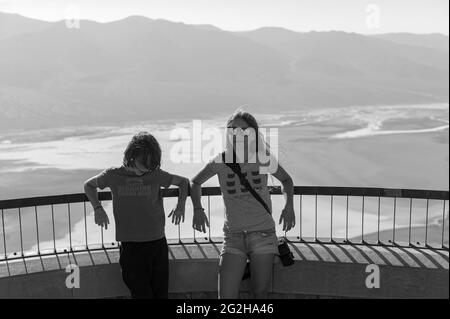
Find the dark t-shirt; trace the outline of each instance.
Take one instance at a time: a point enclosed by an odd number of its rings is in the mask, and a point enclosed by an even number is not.
[[[123,242],[141,242],[157,240],[165,237],[165,215],[161,191],[161,187],[170,187],[172,180],[172,175],[162,170],[157,170],[147,174],[140,176],[128,171],[123,166],[118,168],[109,168],[102,172],[97,178],[97,184],[100,189],[108,187],[111,189],[113,201],[113,211],[116,228],[116,240]]]

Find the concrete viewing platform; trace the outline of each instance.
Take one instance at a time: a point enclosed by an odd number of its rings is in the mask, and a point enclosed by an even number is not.
[[[296,262],[292,267],[283,267],[280,262],[275,263],[270,292],[270,298],[449,298],[449,251],[423,248],[321,243],[290,243]],[[74,252],[0,262],[0,298],[115,298],[128,297],[128,291],[122,282],[120,268],[118,264],[119,252],[116,248],[106,250]],[[219,253],[222,245],[218,243],[203,243],[199,244],[170,244],[169,256],[170,260],[170,281],[169,290],[171,298],[217,298],[217,284]],[[65,284],[68,274],[65,267],[70,264],[77,264],[80,268],[80,288],[68,289]],[[367,265],[377,265],[379,270],[380,288],[367,288],[366,281],[371,272]],[[241,298],[251,298],[248,279],[241,284]]]

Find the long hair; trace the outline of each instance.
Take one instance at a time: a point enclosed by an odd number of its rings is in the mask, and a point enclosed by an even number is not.
[[[230,117],[227,122],[227,127],[229,127],[233,121],[237,119],[241,119],[245,121],[249,126],[255,130],[255,133],[258,133],[259,127],[258,123],[254,116],[248,112],[247,112],[242,109],[237,109]]]
[[[261,147],[261,151],[267,152],[268,150],[270,153],[270,149],[269,144],[265,142],[264,137],[260,133],[259,129],[259,125],[256,119],[253,115],[248,112],[243,110],[244,109],[239,108],[231,115],[227,122],[227,128],[229,128],[234,120],[241,119],[247,123],[249,127],[253,129],[255,133],[256,143],[256,152],[258,155]],[[237,161],[236,160],[236,155],[233,151],[233,162]]]
[[[144,166],[148,169],[152,171],[160,168],[161,164],[161,156],[162,154],[160,146],[158,142],[154,136],[147,132],[139,132],[138,134],[134,135],[124,151],[123,164],[126,167],[135,167],[135,162],[137,158],[142,159]]]

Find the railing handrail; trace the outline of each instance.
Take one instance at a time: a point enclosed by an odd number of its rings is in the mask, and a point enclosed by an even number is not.
[[[380,197],[403,198],[426,199],[433,200],[449,200],[449,191],[430,190],[408,189],[379,188],[357,187],[310,186],[294,186],[294,195],[342,196]],[[46,196],[0,200],[0,210],[30,207],[86,202],[89,200],[84,193],[69,194]],[[217,196],[221,195],[221,191],[219,187],[202,187],[202,195],[207,196]],[[163,197],[174,197],[178,196],[178,188],[161,189]],[[102,201],[108,201],[112,199],[112,195],[110,191],[99,192],[99,199]],[[269,186],[270,195],[281,195],[282,193],[280,186]]]

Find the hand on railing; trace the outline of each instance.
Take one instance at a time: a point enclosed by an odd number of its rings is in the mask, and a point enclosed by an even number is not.
[[[186,208],[177,206],[176,208],[172,210],[170,214],[169,213],[168,218],[172,218],[172,223],[176,225],[179,225],[181,221],[183,224],[185,220],[185,209]]]
[[[106,229],[108,228],[109,220],[109,219],[106,212],[102,206],[100,206],[95,208],[94,215],[95,222],[98,226],[103,227]]]
[[[205,224],[209,229],[210,225],[208,219],[203,208],[195,208],[194,211],[193,224],[193,228],[198,231],[205,233],[206,233],[206,229]]]
[[[295,225],[295,213],[293,207],[289,205],[286,205],[282,212],[279,220],[279,224],[283,223],[283,231],[287,232],[292,229]]]

